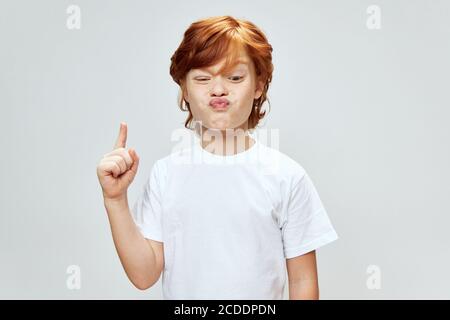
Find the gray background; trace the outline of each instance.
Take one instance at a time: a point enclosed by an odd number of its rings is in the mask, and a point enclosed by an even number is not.
[[[264,31],[273,47],[274,76],[269,95],[272,108],[261,128],[280,130],[280,150],[298,161],[312,178],[341,239],[317,251],[321,299],[357,299],[450,298],[449,213],[449,139],[450,9],[450,1],[178,1],[2,1],[0,7],[0,101],[1,111],[0,140],[2,151],[0,159],[0,298],[45,299],[103,299],[118,298],[161,299],[161,282],[145,292],[134,288],[125,275],[114,247],[96,173],[96,165],[103,155],[111,150],[117,136],[120,120],[128,123],[128,147],[135,147],[141,158],[139,172],[129,190],[129,202],[134,203],[155,160],[169,154],[174,144],[170,133],[182,127],[186,114],[179,110],[176,103],[178,88],[169,75],[170,57],[181,41],[183,32],[195,20],[210,16],[228,14],[253,21]],[[69,30],[66,26],[67,8],[71,3],[81,7],[81,30]],[[373,4],[381,7],[381,30],[369,30],[366,25],[368,6]],[[81,269],[81,290],[68,290],[66,267],[77,264]],[[373,290],[366,285],[369,265],[377,265],[381,271],[381,289]]]

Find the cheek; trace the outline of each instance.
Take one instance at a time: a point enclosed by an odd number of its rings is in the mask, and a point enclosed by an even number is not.
[[[193,104],[200,104],[204,102],[206,95],[207,97],[207,92],[206,88],[191,87],[189,88],[188,89],[188,95],[190,99]]]
[[[254,94],[253,90],[249,87],[243,88],[244,89],[240,92],[239,97],[240,101],[239,101],[242,108],[251,108],[253,104]]]
[[[255,89],[253,83],[250,81],[247,82],[242,84],[242,87],[240,88],[239,89],[243,98],[248,100],[249,99],[253,99]]]

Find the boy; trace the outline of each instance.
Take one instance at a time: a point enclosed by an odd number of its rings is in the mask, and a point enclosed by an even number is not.
[[[181,89],[180,109],[190,112],[184,126],[196,133],[193,145],[156,161],[144,189],[130,211],[127,199],[127,189],[137,173],[139,158],[133,149],[125,150],[127,127],[122,123],[115,149],[104,156],[97,168],[115,246],[128,277],[137,288],[146,289],[152,286],[162,275],[163,295],[165,299],[282,299],[286,269],[289,276],[289,299],[319,299],[319,292],[315,249],[338,239],[312,181],[301,165],[286,155],[259,142],[251,133],[265,113],[261,111],[272,76],[271,47],[263,33],[253,23],[222,15],[194,22],[186,31],[182,42],[171,58],[170,74]]]

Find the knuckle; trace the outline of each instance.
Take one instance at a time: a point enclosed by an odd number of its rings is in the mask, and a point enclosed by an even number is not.
[[[121,154],[122,158],[123,158],[127,165],[131,165],[132,164],[132,160],[130,155],[129,155],[128,151],[123,151]]]

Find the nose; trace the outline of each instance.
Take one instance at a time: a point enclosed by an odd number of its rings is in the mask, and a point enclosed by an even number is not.
[[[212,96],[219,96],[226,95],[228,94],[228,90],[226,87],[224,81],[220,78],[222,77],[218,77],[218,78],[213,80],[212,82],[211,93]]]

